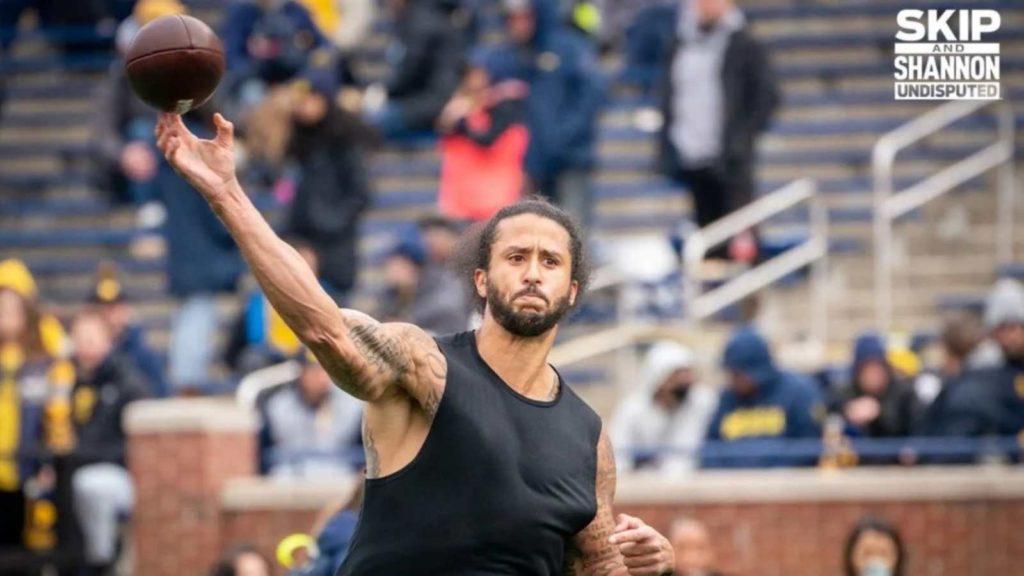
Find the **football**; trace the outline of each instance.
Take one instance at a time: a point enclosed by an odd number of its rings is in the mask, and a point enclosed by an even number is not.
[[[215,91],[225,69],[225,61],[222,43],[214,31],[202,21],[187,15],[167,15],[154,20],[138,30],[125,55],[125,71],[133,90],[142,101],[161,111],[179,114],[183,114],[204,104]]]

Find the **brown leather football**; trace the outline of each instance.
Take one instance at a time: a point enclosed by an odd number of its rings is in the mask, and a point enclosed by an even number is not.
[[[213,30],[202,21],[188,15],[169,15],[155,19],[140,29],[132,40],[125,57],[125,70],[134,91],[140,99],[153,107],[166,112],[183,114],[205,103],[214,92],[224,72],[225,62],[222,43]]]

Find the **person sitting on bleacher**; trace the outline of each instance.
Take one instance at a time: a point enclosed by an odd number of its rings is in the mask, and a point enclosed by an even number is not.
[[[133,506],[133,484],[125,463],[126,439],[122,423],[124,411],[128,404],[147,395],[143,377],[131,366],[114,353],[113,340],[109,326],[100,314],[94,311],[86,311],[76,316],[71,329],[77,378],[72,393],[72,418],[75,436],[74,462],[78,467],[71,478],[74,506],[84,540],[85,558],[88,565],[87,575],[107,573],[115,559],[119,516],[129,513]]]
[[[806,378],[776,368],[767,341],[751,328],[740,328],[730,339],[725,349],[722,364],[729,375],[729,385],[721,394],[718,409],[708,429],[707,440],[715,443],[705,447],[702,462],[703,467],[752,467],[811,464],[817,460],[817,451],[791,454],[782,452],[791,440],[819,438],[826,410],[815,385]]]
[[[951,385],[938,428],[943,433],[951,436],[1016,435],[1024,431],[1024,286],[1010,278],[998,282],[990,294],[986,306],[985,320],[993,339],[997,342],[1003,353],[1003,361],[999,366],[985,369],[969,370]]]
[[[268,87],[286,82],[299,73],[313,50],[324,45],[325,40],[307,8],[295,0],[233,0],[227,7],[220,30],[224,45],[227,75],[224,82],[224,90],[244,108],[261,101]]]
[[[156,112],[136,97],[132,92],[121,57],[111,64],[104,80],[97,88],[93,98],[91,131],[95,145],[90,149],[95,166],[94,181],[97,188],[110,194],[112,200],[141,207],[157,199],[154,183],[160,160],[153,145],[153,131],[156,121]],[[185,6],[176,0],[139,0],[130,17],[120,25],[117,36],[117,49],[120,56],[124,55],[138,29],[161,16],[187,13]],[[154,208],[150,207],[146,212],[140,212],[141,224],[147,227],[158,223],[158,218],[154,216]]]
[[[470,307],[464,283],[452,272],[450,256],[459,235],[457,228],[449,221],[442,218],[429,218],[421,221],[416,228],[401,236],[388,255],[385,264],[386,287],[377,315],[387,321],[412,323],[435,335],[445,335],[459,332],[468,328]]]
[[[383,89],[386,99],[382,104],[370,97],[365,100],[365,114],[369,123],[374,126],[385,139],[394,139],[424,131],[433,131],[437,118],[457,86],[465,48],[462,38],[448,17],[435,0],[388,0],[386,4],[394,16],[395,36],[386,56],[391,67],[390,76]]]
[[[912,386],[905,380],[898,378],[886,357],[885,345],[877,335],[867,334],[859,337],[855,343],[854,360],[850,370],[850,380],[846,387],[839,391],[833,403],[834,409],[842,415],[855,434],[872,438],[908,436],[918,415],[919,406]]]
[[[653,344],[644,358],[642,377],[636,390],[619,405],[610,423],[610,435],[613,445],[617,447],[616,464],[620,471],[648,468],[670,473],[689,472],[697,468],[700,446],[703,442],[710,418],[714,412],[718,400],[715,391],[709,387],[697,383],[694,353],[689,349],[670,340]],[[642,453],[638,450],[661,448],[675,451]]]
[[[148,394],[154,397],[168,397],[171,393],[171,389],[166,377],[161,359],[146,341],[145,328],[136,321],[134,309],[127,299],[125,292],[118,278],[116,267],[111,263],[104,263],[99,266],[96,284],[89,297],[90,302],[96,311],[106,322],[115,343],[113,354],[134,367],[144,377]]]
[[[335,478],[340,474],[348,474],[356,467],[344,457],[349,451],[360,446],[362,403],[344,392],[332,383],[330,377],[310,351],[303,348],[295,358],[302,366],[300,375],[296,380],[272,389],[258,400],[262,423],[260,435],[260,471],[276,477]]]

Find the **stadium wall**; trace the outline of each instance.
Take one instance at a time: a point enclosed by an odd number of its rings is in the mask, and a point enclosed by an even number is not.
[[[909,576],[1024,576],[1024,467],[991,466],[981,467],[862,468],[832,471],[810,469],[705,472],[678,480],[639,475],[620,478],[616,510],[637,515],[660,530],[667,530],[675,517],[692,516],[706,523],[713,536],[722,568],[730,575],[773,576],[818,576],[840,574],[845,534],[865,514],[881,515],[899,526],[909,551]],[[133,519],[135,573],[157,576],[205,573],[222,549],[239,542],[253,542],[272,557],[275,544],[289,533],[309,531],[319,511],[330,502],[346,498],[355,480],[350,477],[326,483],[272,481],[255,477],[255,419],[226,400],[177,400],[168,402],[142,402],[132,407],[127,417],[130,465],[137,484],[137,504]]]

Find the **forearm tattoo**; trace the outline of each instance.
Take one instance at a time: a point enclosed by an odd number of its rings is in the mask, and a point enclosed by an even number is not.
[[[583,532],[577,535],[576,545],[582,553],[581,569],[580,574],[588,576],[600,576],[624,574],[625,567],[623,559],[617,547],[608,541],[614,530],[615,523],[612,511],[616,481],[616,471],[613,451],[608,437],[602,433],[599,443],[595,488],[597,500],[597,512],[594,519]]]

